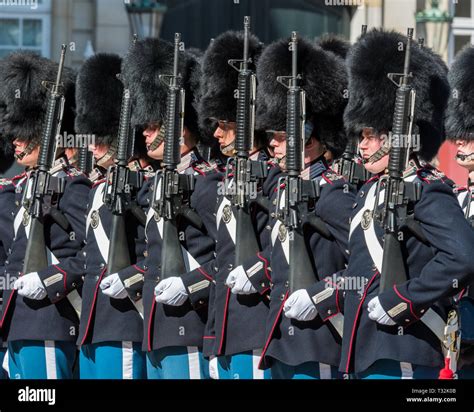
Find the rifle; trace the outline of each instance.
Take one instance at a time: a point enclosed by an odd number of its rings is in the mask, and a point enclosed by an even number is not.
[[[332,240],[332,236],[323,221],[314,214],[315,204],[320,196],[319,182],[302,179],[301,174],[304,168],[305,124],[306,117],[305,108],[305,92],[298,83],[302,77],[297,72],[297,32],[292,32],[290,47],[292,54],[292,76],[278,76],[277,81],[288,89],[287,98],[287,156],[286,160],[287,176],[280,178],[277,199],[277,216],[282,223],[279,234],[282,241],[288,236],[289,244],[289,284],[290,292],[309,287],[316,281],[315,272],[308,253],[304,237],[304,229],[306,225],[311,225],[321,236]],[[282,208],[280,188],[285,186],[285,202]]]
[[[174,50],[173,75],[159,75],[160,79],[168,88],[165,128],[163,165],[162,174],[155,177],[154,196],[152,206],[158,218],[163,220],[163,226],[161,264],[161,279],[186,273],[186,267],[183,256],[178,231],[178,218],[182,216],[197,228],[202,228],[202,221],[196,213],[190,208],[190,198],[194,188],[194,176],[186,174],[180,174],[177,168],[181,160],[180,141],[183,134],[184,122],[185,92],[181,85],[181,76],[178,72],[181,37],[180,33],[175,33]]]
[[[25,209],[23,223],[26,227],[30,222],[30,227],[23,268],[24,274],[41,270],[49,266],[44,230],[44,224],[47,217],[51,217],[58,225],[66,231],[70,231],[70,225],[65,216],[55,207],[58,201],[58,197],[64,192],[65,182],[63,178],[59,178],[51,175],[50,171],[54,163],[56,151],[56,136],[60,133],[65,99],[61,83],[66,51],[66,45],[62,45],[60,61],[56,80],[49,91],[46,114],[41,137],[41,144],[37,166],[31,173],[22,200],[22,205]],[[51,84],[43,80],[43,86],[47,87]]]
[[[267,169],[264,162],[249,160],[249,152],[254,146],[255,109],[256,91],[256,75],[249,69],[249,65],[252,61],[249,57],[250,16],[244,16],[244,51],[242,60],[231,59],[227,63],[239,72],[238,80],[236,126],[236,138],[235,143],[236,157],[228,159],[225,179],[226,195],[230,199],[236,222],[236,237],[235,266],[239,265],[245,260],[257,254],[260,249],[251,216],[251,209],[256,193],[252,193],[252,189],[256,192],[257,182],[267,177]],[[233,165],[235,169],[235,177],[232,184],[228,177]],[[239,62],[239,67],[235,64]]]
[[[357,162],[356,160],[358,156],[358,149],[356,141],[349,137],[346,147],[340,159],[336,160],[334,163],[334,170],[338,173],[345,177],[348,182],[360,188],[370,177],[370,173],[366,170],[361,162]],[[361,33],[361,37],[365,36],[367,32],[367,25],[362,25]]]
[[[78,148],[78,169],[84,173],[84,174],[88,175],[92,172],[93,168],[93,165],[94,161],[92,152],[89,151],[87,146],[83,147]]]
[[[410,225],[409,221],[416,223],[408,217],[407,208],[409,201],[419,199],[420,193],[419,185],[407,184],[403,179],[403,173],[407,166],[410,145],[408,143],[412,136],[413,131],[415,102],[416,94],[411,85],[412,76],[410,72],[410,58],[413,35],[413,29],[409,28],[403,74],[389,73],[388,77],[397,87],[392,132],[392,143],[389,157],[388,174],[379,180],[376,198],[376,206],[381,188],[385,187],[384,205],[381,213],[376,216],[384,229],[384,241],[380,287],[381,292],[398,284],[404,282],[407,278],[399,234],[402,227]],[[396,77],[399,77],[399,82],[395,81]]]

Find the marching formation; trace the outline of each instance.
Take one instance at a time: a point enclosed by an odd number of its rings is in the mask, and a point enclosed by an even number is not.
[[[245,18],[243,32],[227,31],[213,40],[205,52],[186,48],[177,32],[173,43],[160,39],[134,39],[125,56],[102,53],[90,57],[76,73],[63,65],[67,47],[62,45],[60,64],[22,50],[0,59],[0,137],[4,146],[13,146],[17,163],[26,169],[21,175],[0,181],[0,253],[2,301],[0,327],[4,376],[17,379],[474,379],[474,47],[465,47],[450,70],[436,53],[413,40],[413,29],[404,34],[365,27],[355,45],[330,34],[312,41],[295,33],[265,46],[250,31],[250,17]],[[434,166],[439,148],[446,138],[457,146],[456,162],[470,172],[466,187],[458,187]],[[76,137],[74,145],[65,144],[65,136]]]

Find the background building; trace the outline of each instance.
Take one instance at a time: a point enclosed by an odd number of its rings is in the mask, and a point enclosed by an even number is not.
[[[340,33],[353,42],[359,36],[362,24],[366,24],[369,28],[380,27],[406,32],[407,27],[414,27],[418,36],[424,27],[416,21],[416,13],[428,11],[434,6],[453,18],[426,41],[428,46],[435,47],[449,64],[464,45],[474,42],[474,0],[266,0],[139,0],[0,0],[0,57],[18,48],[34,50],[46,57],[58,59],[61,42],[70,44],[70,51],[67,56],[66,64],[77,69],[92,52],[112,52],[124,54],[130,44],[132,31],[130,23],[142,17],[144,36],[149,28],[148,14],[130,16],[124,4],[147,7],[155,5],[160,12],[155,14],[153,26],[162,37],[171,41],[176,31],[180,32],[187,47],[206,48],[210,40],[227,29],[241,29],[244,15],[250,15],[252,19],[252,29],[265,44],[288,35],[293,29],[308,37],[316,37],[325,32]],[[440,154],[440,167],[449,175],[459,182],[465,181],[466,173],[456,165],[453,159],[456,150],[446,144]],[[0,162],[0,175],[5,168],[6,162]]]

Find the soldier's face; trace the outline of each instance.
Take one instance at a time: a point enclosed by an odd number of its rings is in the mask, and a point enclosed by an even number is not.
[[[470,172],[474,171],[474,141],[467,142],[467,140],[459,139],[455,142],[457,147],[456,162],[461,166],[469,170]]]
[[[273,149],[274,157],[277,159],[281,159],[285,157],[286,155],[286,132],[282,131],[277,131],[279,132],[266,132],[271,134],[270,141],[269,139],[269,144],[272,148]]]
[[[39,154],[40,147],[38,144],[30,153],[25,155],[22,159],[16,158],[17,163],[22,166],[27,167],[33,167],[37,165]],[[17,156],[24,152],[27,147],[29,143],[18,139],[14,139],[13,143],[15,150],[15,156]]]
[[[160,125],[153,123],[155,124],[149,124],[143,132],[143,136],[145,137],[145,143],[148,151],[147,152],[148,156],[156,160],[162,160],[164,153],[164,142],[161,142],[157,148],[153,150],[148,150],[155,139],[158,135],[160,131]]]
[[[362,132],[359,145],[360,153],[363,159],[366,160],[368,159],[381,148],[384,142],[383,137],[379,134],[375,133],[372,128],[364,128]],[[389,155],[387,154],[375,163],[370,162],[364,163],[364,167],[371,173],[376,174],[384,171],[388,166],[389,159]]]
[[[219,120],[217,127],[214,133],[214,136],[218,141],[221,148],[222,149],[230,145],[235,141],[236,135],[236,123],[222,120]]]

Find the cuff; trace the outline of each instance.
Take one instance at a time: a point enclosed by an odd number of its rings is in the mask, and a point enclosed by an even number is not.
[[[82,277],[74,276],[72,274],[68,275],[66,271],[57,265],[52,265],[47,268],[37,273],[44,286],[47,293],[48,297],[52,303],[56,303],[66,297],[71,291],[80,287],[83,282]]]
[[[210,287],[213,280],[212,276],[205,271],[202,267],[196,269],[180,276],[188,294],[189,301],[190,301],[193,307],[197,308],[202,306],[206,304],[209,297]]]
[[[399,325],[403,326],[407,326],[419,320],[424,314],[427,308],[416,308],[413,302],[405,296],[406,294],[401,290],[402,286],[395,286],[390,290],[385,291],[379,295],[379,300],[382,307],[391,319]]]
[[[136,265],[131,265],[117,273],[125,288],[131,300],[135,302],[142,298],[142,294],[144,282],[144,277],[145,269],[141,268]]]
[[[271,268],[267,259],[260,253],[248,260],[242,265],[253,287],[262,295],[266,293],[270,290],[272,286],[271,279]]]
[[[343,293],[332,280],[325,279],[316,283],[307,289],[307,291],[311,299],[323,321],[326,321],[330,318],[342,312],[343,304]]]

